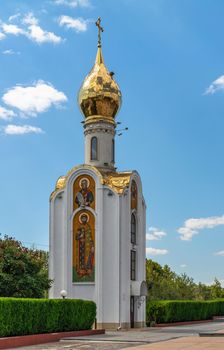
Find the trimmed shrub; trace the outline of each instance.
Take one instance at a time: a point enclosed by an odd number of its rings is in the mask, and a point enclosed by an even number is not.
[[[210,319],[214,316],[219,316],[224,315],[224,299],[218,299],[220,300],[202,301],[188,301],[184,300],[176,301],[171,300],[165,301],[148,301],[146,307],[146,319],[147,326],[150,326],[151,322],[162,323],[182,322],[187,321],[194,321]]]
[[[0,298],[0,337],[44,333],[81,330],[91,329],[96,316],[96,304],[91,301],[68,299],[64,300],[60,299],[32,299],[10,298]]]

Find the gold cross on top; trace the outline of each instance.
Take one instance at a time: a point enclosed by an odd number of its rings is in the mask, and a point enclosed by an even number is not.
[[[101,18],[99,17],[95,23],[98,28],[98,47],[101,47],[101,32],[105,31],[104,30],[102,26],[101,28]]]

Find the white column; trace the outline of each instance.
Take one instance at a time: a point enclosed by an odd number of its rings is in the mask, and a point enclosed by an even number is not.
[[[113,124],[102,121],[103,122],[98,121],[100,122],[84,125],[85,143],[85,164],[98,167],[114,170],[115,159],[114,150],[114,145],[115,127]],[[91,141],[93,137],[97,137],[97,159],[91,159]]]

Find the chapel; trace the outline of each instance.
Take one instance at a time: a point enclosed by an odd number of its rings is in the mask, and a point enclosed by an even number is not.
[[[84,150],[85,155],[84,164],[76,166],[58,179],[55,188],[50,197],[50,234],[49,277],[54,281],[49,293],[49,298],[60,298],[62,289],[66,291],[67,298],[93,300],[97,306],[97,328],[116,329],[135,327],[143,327],[145,323],[145,299],[147,292],[145,280],[145,245],[146,223],[146,204],[143,196],[141,178],[137,171],[117,171],[115,164],[115,141],[117,133],[117,126],[116,117],[121,106],[122,98],[120,89],[114,78],[114,74],[108,70],[104,62],[101,44],[101,34],[102,30],[100,18],[96,22],[98,29],[98,44],[96,58],[93,67],[84,80],[78,94],[78,102],[84,118],[83,123],[85,143]]]

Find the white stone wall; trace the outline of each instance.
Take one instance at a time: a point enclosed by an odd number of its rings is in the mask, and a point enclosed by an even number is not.
[[[64,192],[59,192],[51,204],[50,209],[50,235],[49,244],[50,248],[49,261],[49,274],[50,278],[54,281],[49,293],[49,298],[60,298],[60,292],[62,289],[66,289],[65,280],[65,271],[64,267],[65,263],[64,238],[65,234],[64,226],[65,220],[64,211],[65,213]]]
[[[130,325],[130,296],[131,291],[130,270],[131,230],[130,225],[131,221],[130,188],[126,189],[123,195],[119,195],[109,188],[101,184],[98,174],[94,171],[81,166],[70,175],[65,189],[57,194],[51,201],[50,214],[50,278],[54,279],[53,285],[50,291],[50,298],[59,298],[61,289],[66,289],[68,293],[68,298],[81,298],[95,301],[97,305],[97,322],[100,324],[113,324],[117,326],[120,324]],[[72,283],[72,221],[74,216],[78,209],[73,213],[72,197],[74,180],[81,174],[87,174],[93,177],[96,183],[96,211],[91,210],[95,216],[96,229],[95,232],[95,283]],[[138,188],[137,234],[137,243],[136,247],[137,255],[137,278],[140,282],[145,279],[145,210],[144,199],[142,195],[140,176],[134,171],[132,177],[136,181]],[[135,323],[144,322],[145,318],[145,304],[138,308],[136,303]],[[112,192],[112,196],[107,194]]]

